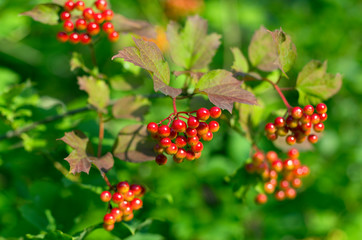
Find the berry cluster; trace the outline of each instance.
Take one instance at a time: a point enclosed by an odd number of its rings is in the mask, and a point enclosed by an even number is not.
[[[297,193],[295,189],[300,188],[302,184],[301,178],[307,176],[309,173],[309,168],[306,166],[301,164],[299,160],[299,154],[298,150],[293,148],[289,150],[287,159],[281,160],[276,152],[272,151],[267,152],[264,156],[263,152],[257,151],[252,158],[252,163],[246,164],[246,170],[248,173],[257,174],[262,178],[264,185],[264,192],[257,195],[254,201],[259,204],[264,204],[267,200],[267,194],[274,194],[275,198],[279,201],[286,199],[294,199]]]
[[[104,218],[104,222],[103,226],[105,230],[110,231],[114,229],[114,223],[122,221],[129,221],[133,219],[134,215],[132,210],[138,210],[143,207],[143,203],[140,198],[144,195],[145,189],[143,186],[134,184],[130,185],[125,181],[117,183],[115,190],[113,194],[109,191],[103,191],[100,196],[101,200],[109,203],[109,207],[110,213],[105,214]],[[112,203],[116,205],[117,206],[112,206]]]
[[[317,133],[324,131],[324,126],[323,122],[327,119],[327,106],[323,103],[319,103],[316,107],[316,113],[314,113],[314,107],[311,105],[306,105],[303,109],[300,107],[295,107],[290,110],[286,118],[280,117],[275,118],[274,123],[267,123],[265,127],[266,136],[270,140],[276,140],[278,136],[286,136],[286,143],[290,145],[297,143],[303,143],[307,138],[309,142],[313,144],[318,141],[318,136],[311,131],[313,130]]]
[[[96,0],[94,4],[97,10],[90,7],[86,7],[84,1],[79,1],[67,0],[64,5],[64,10],[60,14],[60,18],[63,23],[63,31],[57,33],[57,39],[61,42],[65,42],[69,41],[74,44],[80,43],[85,44],[90,44],[92,40],[92,37],[98,35],[102,29],[108,36],[108,39],[112,42],[117,41],[119,37],[119,33],[114,30],[114,25],[110,22],[113,17],[113,11],[107,8],[107,0]]]
[[[200,158],[203,147],[203,143],[200,141],[211,141],[213,137],[213,134],[219,130],[219,123],[213,119],[208,123],[206,122],[210,117],[215,119],[220,117],[221,113],[221,109],[215,106],[210,109],[201,108],[193,112],[180,112],[172,114],[175,117],[168,117],[169,122],[168,125],[159,124],[152,122],[148,124],[147,129],[153,138],[159,142],[154,146],[154,150],[157,154],[155,161],[160,165],[166,164],[168,158],[163,154],[173,155],[173,160],[178,163],[182,163],[184,159],[191,161]],[[187,119],[187,123],[180,119],[178,118],[183,118]],[[180,116],[180,114],[185,114],[189,117]],[[196,113],[196,116],[192,116],[192,113]]]

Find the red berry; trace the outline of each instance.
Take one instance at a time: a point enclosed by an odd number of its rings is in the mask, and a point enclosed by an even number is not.
[[[315,113],[311,115],[311,123],[314,124],[318,124],[320,121],[320,116],[317,114]]]
[[[178,134],[175,130],[171,128],[170,131],[169,139],[170,138],[172,140],[176,138]]]
[[[116,187],[118,192],[120,193],[124,193],[128,192],[130,187],[129,186],[128,182],[124,181],[123,182],[119,182]]]
[[[245,165],[245,168],[248,173],[254,173],[255,171],[255,165],[253,163],[249,163]]]
[[[300,178],[294,178],[292,181],[292,186],[295,188],[300,188],[302,184],[302,182]]]
[[[103,227],[106,231],[112,231],[114,228],[114,224],[105,224],[104,222]]]
[[[153,149],[154,149],[154,152],[158,154],[160,154],[164,152],[164,148],[159,144],[156,144]]]
[[[255,199],[255,203],[259,204],[261,205],[266,203],[267,201],[267,196],[264,194],[259,193],[256,197]]]
[[[121,193],[117,192],[115,192],[112,196],[112,201],[117,204],[121,203],[123,201],[123,197]]]
[[[158,127],[158,135],[161,137],[168,137],[170,134],[170,128],[166,125],[162,125]]]
[[[134,198],[134,192],[131,190],[128,191],[123,195],[125,200],[128,201],[132,201]]]
[[[303,123],[301,126],[302,130],[307,131],[311,129],[312,127],[312,123],[310,122],[308,123]]]
[[[267,181],[264,185],[264,191],[269,194],[273,193],[275,189],[275,187],[272,183],[268,182]]]
[[[187,123],[188,127],[193,128],[197,128],[199,125],[199,121],[196,117],[190,116],[188,119]]]
[[[177,144],[171,143],[169,147],[167,147],[165,151],[166,151],[167,154],[172,155],[176,154],[178,150],[178,147],[175,145]]]
[[[280,183],[280,188],[285,189],[289,188],[289,182],[286,180],[282,180]]]
[[[313,126],[315,132],[320,132],[324,131],[324,124],[322,123],[317,123],[319,124],[315,124],[314,127]]]
[[[195,137],[187,138],[186,142],[187,140],[187,144],[191,145],[189,146],[194,146],[199,142],[199,138],[197,136],[193,136]]]
[[[123,215],[125,215],[125,216],[133,214],[133,210],[131,205],[128,201],[128,207],[127,205],[124,209],[123,207]]]
[[[277,171],[273,170],[271,170],[270,169],[269,174],[270,179],[277,179],[278,178],[278,174]]]
[[[292,135],[290,135],[286,137],[286,143],[289,145],[294,145],[296,142],[296,138]]]
[[[76,29],[82,31],[86,29],[87,28],[87,24],[85,19],[79,18],[81,19],[78,19],[76,20],[75,25]]]
[[[273,141],[277,139],[278,136],[274,133],[275,134],[267,134],[266,136],[269,140]]]
[[[85,7],[85,3],[82,1],[77,1],[75,4],[75,8],[80,11],[83,11]]]
[[[158,127],[157,123],[153,122],[150,122],[147,126],[147,131],[152,134],[156,134],[158,131]]]
[[[109,213],[105,215],[103,220],[105,224],[110,225],[114,224],[116,221],[116,219],[113,214]]]
[[[302,171],[302,176],[306,176],[309,175],[310,171],[308,167],[307,166],[303,166],[301,167]]]
[[[71,14],[69,12],[65,11],[63,11],[60,16],[61,20],[64,21],[69,20],[71,18]]]
[[[209,130],[212,132],[217,132],[219,129],[219,123],[216,121],[210,121],[209,124]]]
[[[291,111],[291,116],[295,119],[299,119],[303,116],[303,112],[302,108],[298,107],[294,107]]]
[[[114,27],[112,23],[111,22],[107,22],[105,23],[104,23],[102,27],[103,31],[107,33],[108,34],[112,33],[114,31]]]
[[[166,164],[167,160],[167,157],[165,155],[161,154],[157,155],[155,160],[157,164],[162,165]]]
[[[63,29],[68,32],[72,32],[74,29],[74,25],[72,21],[68,20],[64,22],[63,25]]]
[[[272,134],[276,132],[276,128],[274,124],[272,123],[267,123],[265,126],[265,132],[268,134]]]
[[[143,187],[137,184],[133,184],[130,186],[130,190],[133,191],[133,192],[135,196],[139,196],[141,193],[143,189],[141,188]]]
[[[69,36],[69,41],[74,44],[75,44],[79,43],[80,39],[80,37],[78,33],[73,32],[73,34],[72,32]]]
[[[122,201],[122,202],[118,204],[118,206],[122,211],[123,213],[126,208],[131,207],[130,203],[127,201],[126,200]]]
[[[203,120],[205,121],[210,117],[210,113],[208,109],[204,108],[199,108],[201,109],[198,109],[196,113],[197,117],[199,120]]]
[[[261,152],[257,151],[257,153],[256,151],[252,157],[253,162],[257,165],[258,165],[264,161],[264,154]]]
[[[182,148],[182,147],[186,146],[187,142],[187,141],[186,137],[182,136],[178,136],[177,138],[176,136],[175,143],[178,148]]]
[[[118,41],[119,37],[119,33],[115,31],[111,32],[109,35],[108,33],[108,37],[109,41],[114,42]]]
[[[281,172],[283,169],[283,164],[281,160],[277,160],[272,163],[272,168],[277,172]]]
[[[275,117],[274,123],[275,127],[280,128],[284,127],[285,125],[285,119],[282,117],[277,117],[276,119]]]
[[[198,127],[197,128],[197,132],[200,136],[206,134],[209,130],[209,125],[205,122],[200,122]]]
[[[299,151],[295,148],[293,148],[289,150],[288,153],[289,158],[294,159],[298,159],[299,155]]]
[[[195,152],[195,159],[199,159],[201,156],[202,155],[201,152]]]
[[[293,118],[292,116],[288,116],[286,120],[286,123],[289,128],[294,128],[298,127],[298,120]]]
[[[310,123],[311,121],[311,116],[306,114],[303,114],[302,118],[300,120],[301,123]]]
[[[178,150],[176,154],[175,153],[175,158],[180,159],[184,159],[186,156],[186,150],[182,148],[178,148]]]
[[[316,109],[317,113],[322,114],[322,113],[326,113],[327,112],[327,108],[326,104],[322,103],[319,103],[316,107]]]
[[[290,199],[294,199],[296,197],[296,193],[295,189],[291,188],[287,188],[289,189],[286,189],[285,193],[286,197]]]
[[[159,143],[161,147],[166,148],[170,146],[172,142],[170,138],[166,137],[165,138],[161,138],[160,142]]]
[[[90,22],[87,26],[87,31],[90,35],[94,36],[92,35],[96,35],[100,32],[100,28],[98,24],[94,22]]]
[[[268,153],[267,151],[266,158],[270,163],[271,163],[277,160],[278,158],[278,154],[274,151],[269,151]]]
[[[103,11],[103,15],[105,20],[107,21],[111,21],[113,17],[113,15],[114,15],[112,10],[106,9],[108,10]]]
[[[175,119],[177,120],[174,120],[172,124],[172,128],[177,132],[185,132],[186,128],[186,123],[183,121],[179,119]]]
[[[313,134],[312,134],[308,136],[308,141],[313,144],[315,144],[318,140],[318,136],[317,136]]]
[[[123,219],[125,221],[131,221],[133,219],[134,215],[135,214],[131,213],[129,214],[124,216]]]
[[[85,8],[83,11],[83,16],[86,20],[90,20],[93,19],[94,12],[92,8]]]
[[[192,146],[191,145],[191,150],[195,153],[201,152],[203,149],[203,144],[200,142],[199,141],[196,145]]]
[[[116,222],[120,222],[122,220],[123,212],[120,210],[122,209],[120,209],[116,207],[117,208],[112,208],[111,212],[109,213],[112,214],[115,218]]]
[[[215,106],[211,108],[210,107],[209,113],[210,111],[210,116],[213,118],[218,118],[220,117],[222,112],[221,113],[221,109]]]
[[[112,198],[112,194],[108,191],[103,191],[100,196],[101,200],[104,202],[109,202]]]
[[[102,13],[94,13],[93,18],[96,23],[100,24],[104,22],[104,18]]]
[[[134,198],[131,202],[131,207],[132,205],[133,210],[137,210],[141,208],[142,208],[143,204],[142,200],[138,198]]]
[[[198,133],[196,129],[191,128],[187,128],[186,131],[186,136],[189,137],[193,137],[197,135],[197,133]]]
[[[319,114],[320,118],[320,122],[322,122],[326,121],[328,117],[327,113],[321,113],[323,114]]]
[[[64,9],[69,12],[73,10],[75,6],[75,3],[71,0],[67,1],[64,5]]]
[[[69,37],[68,37],[67,33],[63,32],[58,32],[57,35],[57,40],[61,42],[67,42]]]
[[[286,136],[287,135],[289,130],[288,127],[284,126],[286,127],[278,128],[276,133],[277,133],[278,136]]]
[[[173,161],[177,163],[182,163],[184,160],[184,158],[177,158],[174,154],[173,159]]]
[[[82,33],[80,36],[80,40],[82,44],[86,45],[90,43],[91,41],[91,36],[85,33]]]
[[[104,11],[107,7],[107,1],[105,0],[98,0],[94,3],[96,7],[96,8],[101,11]]]
[[[285,192],[281,190],[280,190],[276,192],[275,195],[276,200],[281,201],[285,199]]]
[[[209,131],[205,134],[204,134],[201,136],[202,140],[207,141],[211,141],[213,137],[213,133],[210,131]]]
[[[283,168],[287,170],[293,170],[294,168],[294,163],[292,159],[287,159],[283,161]]]
[[[192,151],[188,150],[187,152],[186,150],[186,160],[191,161],[195,159],[195,153]]]
[[[303,109],[304,113],[308,115],[312,115],[314,111],[314,107],[311,105],[306,105]]]

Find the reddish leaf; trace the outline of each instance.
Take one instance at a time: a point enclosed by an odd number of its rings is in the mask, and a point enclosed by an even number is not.
[[[231,114],[233,106],[233,103],[236,102],[254,105],[257,104],[257,100],[253,94],[241,88],[241,82],[236,79],[232,76],[232,73],[225,70],[213,70],[204,75],[199,81],[196,86],[200,91],[207,93],[210,101],[215,105],[223,109],[227,109]]]
[[[90,157],[90,159],[95,166],[101,171],[103,177],[106,172],[107,172],[113,167],[114,163],[113,155],[112,154],[108,152],[107,154],[99,158],[94,157]]]
[[[58,24],[59,20],[59,14],[60,8],[61,7],[56,4],[51,3],[48,3],[44,4],[40,4],[36,5],[32,10],[19,14],[22,15],[29,16],[33,18],[34,20],[45,24],[54,25]]]
[[[164,59],[160,50],[155,43],[142,40],[133,38],[136,45],[135,47],[128,47],[122,50],[116,55],[111,58],[123,58],[124,60],[132,63],[147,70],[151,75],[153,79],[155,92],[160,91],[165,94],[174,97],[178,96],[182,91],[181,89],[177,89],[169,86],[168,85],[170,81],[170,72],[168,63]]]
[[[189,70],[196,69],[202,69],[208,66],[216,52],[220,44],[219,38],[220,40],[221,36],[215,33],[208,35],[207,32],[208,27],[207,25],[207,21],[198,16],[188,17],[184,28],[180,31],[180,27],[176,22],[172,22],[168,25],[167,32],[167,36],[170,43],[170,50],[171,56],[174,62],[178,65],[184,68]]]
[[[80,89],[86,91],[89,95],[88,99],[88,103],[96,107],[99,112],[107,112],[106,108],[108,104],[109,100],[110,91],[108,86],[104,81],[100,80],[96,80],[95,78],[87,76],[81,76],[83,77],[78,77],[78,83],[80,87]]]
[[[141,121],[143,118],[146,112],[148,112],[149,107],[149,103],[148,99],[145,98],[140,96],[128,96],[120,99],[113,105],[112,110],[113,116],[116,118],[130,118],[135,119]]]
[[[113,152],[115,156],[121,160],[132,162],[140,162],[151,161],[155,159],[155,156],[153,150],[154,142],[150,140],[147,134],[146,126],[140,124],[136,125],[131,125],[126,127],[121,130],[118,136],[116,143],[115,143]]]
[[[118,32],[129,33],[134,33],[140,36],[150,38],[156,38],[157,35],[156,32],[155,26],[151,25],[151,24],[145,21],[139,20],[132,20],[125,17],[119,14],[114,14],[114,16],[112,22],[116,31]]]

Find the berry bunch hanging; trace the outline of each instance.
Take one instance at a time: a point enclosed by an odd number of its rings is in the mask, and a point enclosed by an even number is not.
[[[157,164],[162,165],[166,164],[167,158],[165,154],[172,155],[175,162],[180,163],[184,161],[184,159],[191,161],[200,158],[203,147],[202,141],[211,141],[213,137],[213,134],[219,130],[219,124],[217,121],[213,120],[206,122],[210,117],[216,119],[220,117],[221,113],[221,109],[215,106],[209,109],[202,108],[192,112],[175,112],[158,124],[154,122],[149,123],[147,126],[147,130],[158,143],[153,147],[157,155],[155,160]],[[167,125],[162,124],[164,120],[169,120]],[[181,120],[183,117],[186,121]],[[197,116],[193,116],[194,112]]]
[[[324,132],[324,122],[327,118],[327,106],[323,103],[319,103],[315,108],[311,105],[306,105],[303,109],[300,107],[295,107],[290,110],[286,118],[280,117],[275,118],[274,123],[267,123],[265,127],[265,131],[266,135],[269,140],[276,140],[280,136],[286,136],[286,143],[290,145],[294,145],[296,143],[303,143],[307,138],[309,142],[313,144],[318,141],[318,136],[314,133]]]
[[[259,204],[263,204],[267,202],[267,194],[274,194],[274,197],[279,201],[287,199],[294,199],[297,193],[296,189],[302,187],[302,178],[309,175],[309,169],[306,165],[302,165],[299,159],[299,150],[293,148],[288,151],[288,158],[284,160],[281,160],[276,152],[270,151],[264,154],[260,151],[258,151],[252,156],[252,162],[246,165],[246,172],[253,174],[258,174],[261,178],[263,182],[263,189],[264,193],[260,193],[255,197],[255,202]]]
[[[103,226],[105,230],[110,231],[114,229],[115,222],[128,221],[132,220],[134,216],[133,211],[138,210],[143,207],[143,202],[140,198],[144,195],[145,189],[143,186],[135,184],[129,185],[128,181],[123,181],[118,183],[115,187],[113,187],[111,191],[103,191],[100,196],[101,200],[109,204],[109,213],[105,214],[103,221]],[[113,194],[110,192],[114,190]]]
[[[64,10],[60,14],[60,18],[62,21],[64,31],[58,32],[57,39],[61,42],[65,42],[69,41],[74,44],[81,43],[86,45],[92,43],[92,38],[100,34],[101,30],[107,34],[108,38],[111,42],[117,41],[119,37],[119,33],[113,29],[114,27],[111,21],[113,17],[113,11],[107,8],[107,0],[97,0],[94,2],[95,10],[91,7],[86,7],[84,1],[78,1],[68,0],[64,5]]]

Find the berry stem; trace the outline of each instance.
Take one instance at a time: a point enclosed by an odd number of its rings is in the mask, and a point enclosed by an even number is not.
[[[92,43],[90,44],[89,44],[91,55],[93,65],[97,68],[98,68],[98,64],[97,63],[95,51],[94,44]]]
[[[177,115],[176,100],[176,98],[172,98],[173,100],[173,105],[174,115]]]
[[[293,108],[291,106],[285,97],[278,85],[275,84],[269,80],[267,79],[269,81],[270,81],[270,82],[278,93],[282,99],[287,108],[289,109]]]
[[[102,147],[102,143],[104,136],[104,126],[103,117],[102,113],[98,113],[99,119],[99,138],[98,147],[98,151],[97,155],[99,159],[101,157]]]

